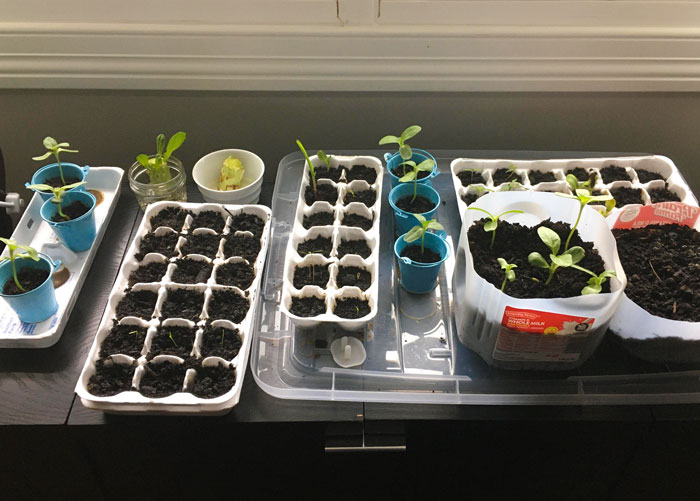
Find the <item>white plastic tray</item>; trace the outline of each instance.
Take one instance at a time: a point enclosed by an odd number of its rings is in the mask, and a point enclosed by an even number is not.
[[[110,295],[109,301],[76,387],[76,392],[86,407],[109,412],[159,414],[167,413],[188,414],[223,414],[238,403],[247,365],[252,335],[251,326],[256,316],[257,294],[267,253],[270,223],[270,209],[260,205],[227,205],[204,203],[156,202],[148,207],[135,238],[130,246]],[[205,320],[196,321],[197,334],[191,355],[205,365],[224,362],[227,367],[234,367],[236,372],[235,384],[227,393],[214,398],[200,398],[186,391],[179,391],[161,398],[146,397],[137,391],[124,391],[112,396],[95,396],[88,391],[89,378],[94,374],[102,343],[110,332],[117,305],[124,295],[130,273],[139,266],[134,256],[139,248],[142,237],[151,230],[150,218],[165,207],[179,207],[195,212],[214,211],[236,215],[242,212],[255,215],[263,220],[265,224],[261,237],[261,246],[256,261],[251,263],[255,271],[255,278],[249,288],[244,291],[232,286],[217,285],[213,274],[206,282],[188,285],[175,285],[171,279],[174,260],[155,253],[148,254],[143,258],[144,263],[154,257],[171,262],[165,275],[158,283],[136,283],[133,288],[157,291],[159,298],[156,307],[156,313],[160,309],[168,290],[183,288],[199,290],[205,293],[204,311],[207,311],[211,291],[224,289],[233,290],[249,299],[250,308],[241,323],[230,323],[231,327],[238,329],[242,336],[242,344],[238,353],[231,361],[213,357],[202,358],[197,348]],[[146,351],[157,329],[162,323],[157,318],[141,319],[127,316],[121,321],[131,325],[136,324],[149,329],[141,356],[135,360],[137,365],[135,381],[140,380],[139,371],[143,372],[147,362]],[[181,235],[176,249],[181,248],[187,235],[190,217],[184,228],[174,229]],[[226,261],[222,254],[222,243],[214,260],[214,270]],[[168,355],[159,355],[150,363],[158,363],[156,359],[176,361],[182,359]],[[120,354],[114,356],[113,360],[131,362],[131,357]],[[229,232],[228,222],[221,237],[225,239]],[[163,322],[184,322],[174,319]],[[187,375],[184,380],[191,381],[191,375]]]
[[[0,301],[0,348],[45,348],[54,345],[60,338],[104,234],[120,194],[123,169],[116,167],[91,167],[86,178],[88,190],[99,190],[104,198],[95,209],[96,233],[95,241],[88,251],[74,253],[58,242],[53,230],[40,218],[40,211],[43,201],[38,194],[34,194],[11,238],[24,245],[29,245],[55,259],[60,259],[70,272],[68,280],[55,290],[58,304],[58,311],[47,320],[35,324],[23,323],[5,301]],[[2,255],[7,255],[9,251],[5,249]]]

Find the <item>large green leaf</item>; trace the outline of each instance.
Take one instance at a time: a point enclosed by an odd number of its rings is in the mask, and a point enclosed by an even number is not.
[[[550,260],[556,265],[562,267],[570,267],[573,263],[572,256],[569,254],[562,254],[561,256],[557,256],[553,254],[550,254]]]
[[[48,136],[44,138],[43,143],[44,147],[48,149],[53,149],[57,147],[57,141],[53,138]]]
[[[181,131],[176,133],[172,136],[168,142],[166,150],[164,157],[166,161],[170,157],[172,153],[180,147],[184,142],[186,138],[186,133]]]
[[[557,254],[559,250],[561,242],[560,238],[557,233],[546,227],[542,226],[538,228],[537,232],[540,238],[545,245],[551,250],[553,254]]]
[[[381,138],[378,143],[379,145],[395,143],[399,143],[399,138],[393,135],[388,135]]]
[[[424,231],[422,226],[417,225],[411,228],[404,236],[404,240],[409,243],[418,240],[423,235]]]
[[[533,252],[528,255],[528,261],[531,265],[542,268],[547,269],[549,268],[549,264],[547,262],[539,252]]]
[[[497,228],[497,224],[498,224],[496,220],[488,220],[484,225],[484,231],[487,232],[495,231]]]
[[[578,246],[573,246],[563,253],[562,255],[570,255],[572,259],[572,264],[576,264],[582,260],[585,256],[585,251],[582,247]]]
[[[399,150],[400,155],[402,159],[407,160],[411,159],[412,157],[412,151],[410,146],[408,145],[402,144],[404,145],[400,145]]]
[[[44,160],[49,157],[54,153],[50,151],[40,156],[32,157],[33,160],[38,161]]]
[[[404,142],[412,138],[418,134],[422,129],[419,125],[413,125],[408,127],[402,132],[401,137],[402,142]]]

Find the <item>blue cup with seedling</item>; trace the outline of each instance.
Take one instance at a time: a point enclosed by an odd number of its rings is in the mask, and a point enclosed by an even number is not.
[[[440,198],[439,194],[432,186],[424,184],[418,184],[414,187],[414,183],[401,183],[390,191],[388,201],[394,212],[395,233],[399,235],[402,235],[410,230],[416,223],[415,214],[401,209],[395,203],[403,197],[411,197],[415,194],[426,198],[433,203],[434,208],[428,211],[418,214],[427,220],[433,219],[440,203]]]
[[[0,295],[15,312],[22,322],[37,323],[46,320],[56,313],[58,306],[51,274],[61,266],[61,261],[54,261],[48,256],[25,246],[18,246],[14,242],[3,239],[5,243],[12,242],[8,247],[10,251],[10,256],[0,264]],[[49,277],[37,287],[19,294],[7,294],[3,293],[6,282],[13,280],[19,285],[18,274],[28,268],[32,268],[46,271]],[[18,247],[30,251],[15,255],[15,251]]]
[[[91,193],[84,191],[66,191],[57,204],[54,197],[47,201],[42,206],[40,212],[42,219],[48,223],[64,246],[75,252],[79,252],[87,250],[91,247],[96,235],[96,226],[94,214],[96,199]],[[81,202],[89,208],[86,213],[74,219],[63,221],[53,221],[54,216],[61,212],[62,207],[66,207],[75,202]]]
[[[418,165],[429,159],[433,161],[433,168],[427,176],[417,180],[417,183],[432,186],[431,179],[435,177],[439,174],[436,160],[431,154],[426,151],[418,149],[412,149],[411,161]],[[385,153],[384,157],[385,159],[391,180],[391,184],[392,188],[400,184],[399,180],[402,176],[396,176],[393,171],[397,170],[402,172],[403,166],[400,166],[404,160],[399,152],[393,154]],[[406,167],[407,171],[412,167]]]
[[[26,183],[26,187],[30,188],[30,185],[48,185],[47,180],[52,179],[60,179],[64,186],[68,184],[84,182],[89,170],[89,166],[82,166],[72,163],[61,163],[60,158],[60,152],[75,153],[79,151],[68,149],[69,143],[65,142],[59,143],[51,137],[46,137],[43,142],[44,147],[49,151],[40,156],[31,158],[36,161],[42,161],[53,155],[56,162],[42,167],[36,171],[32,177],[31,183]],[[41,197],[45,201],[52,197],[52,191],[34,189]],[[85,191],[85,183],[76,186],[71,190],[80,191]]]
[[[401,255],[405,248],[411,245],[417,245],[414,240],[406,241],[405,237],[411,232],[404,234],[396,240],[394,247],[394,251],[398,261],[400,276],[400,283],[403,288],[409,292],[414,293],[425,293],[433,290],[436,286],[438,277],[442,264],[449,256],[449,247],[445,239],[447,234],[443,231],[436,233],[425,231],[423,232],[422,248],[426,250],[431,250],[440,256],[439,261],[428,263],[420,262]]]

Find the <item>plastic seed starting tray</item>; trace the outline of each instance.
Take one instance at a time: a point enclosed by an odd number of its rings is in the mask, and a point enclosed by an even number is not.
[[[595,353],[579,368],[567,371],[512,371],[489,367],[479,356],[462,345],[457,337],[453,311],[453,292],[454,252],[444,264],[435,291],[417,296],[401,290],[393,249],[394,238],[393,213],[384,210],[379,223],[380,235],[377,316],[362,330],[350,334],[338,324],[325,324],[309,327],[296,326],[281,310],[285,269],[285,254],[292,234],[305,161],[299,153],[284,157],[279,166],[273,199],[270,253],[259,308],[252,351],[251,368],[257,383],[268,393],[279,398],[445,404],[572,405],[595,404],[648,404],[700,402],[700,364],[651,364],[630,355],[613,336],[606,335]],[[461,193],[453,179],[451,162],[467,156],[459,151],[432,151],[441,173],[431,181],[443,199],[436,216],[445,228],[451,251],[455,249],[461,233]],[[345,369],[334,362],[329,349],[334,340],[353,334],[364,343],[367,357],[363,365]],[[627,157],[609,157],[605,158],[556,160],[560,162],[609,162],[618,165]],[[672,167],[668,184],[676,184],[685,190],[687,185]],[[536,152],[524,153],[517,161],[528,161],[539,156]],[[387,199],[390,183],[384,181],[382,200]],[[381,156],[382,151],[346,153]],[[687,201],[688,191],[678,193]],[[638,183],[634,174],[630,183]],[[658,159],[663,157],[632,157]]]
[[[238,402],[249,354],[252,336],[251,327],[256,315],[257,295],[267,250],[270,221],[270,208],[257,205],[232,205],[159,202],[150,205],[124,261],[76,388],[77,393],[86,407],[105,411],[131,413],[182,413],[215,414],[226,412]]]

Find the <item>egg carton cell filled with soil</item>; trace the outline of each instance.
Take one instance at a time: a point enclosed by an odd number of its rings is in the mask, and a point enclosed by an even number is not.
[[[132,244],[128,249],[76,389],[85,406],[110,412],[149,413],[220,414],[229,410],[240,399],[242,379],[235,376],[245,371],[252,341],[252,326],[263,267],[269,242],[270,211],[267,207],[167,202],[158,202],[149,206]],[[139,261],[136,257],[148,234],[158,237],[160,232],[176,238],[175,252],[160,253],[146,252]],[[183,221],[177,232],[167,226],[151,232],[152,214],[160,221]],[[236,249],[235,256],[225,256],[226,242],[229,251]],[[120,378],[113,382],[107,381],[111,374]]]
[[[494,191],[521,191],[528,190],[567,194],[573,194],[571,185],[566,180],[567,175],[573,175],[580,184],[584,183],[593,191],[593,195],[609,194],[616,198],[616,207],[609,212],[614,216],[626,205],[634,204],[645,205],[668,201],[678,201],[697,206],[697,201],[690,191],[685,181],[671,160],[661,156],[641,156],[636,157],[532,160],[484,159],[459,158],[452,161],[451,170],[460,213],[464,220],[464,211],[480,197]],[[592,206],[603,208],[604,202],[591,202]],[[464,183],[464,179],[473,179],[479,182]],[[481,178],[475,177],[474,173],[481,173]],[[518,176],[517,182],[511,182]]]
[[[158,253],[167,257],[172,257],[179,254],[176,248],[179,241],[179,234],[170,228],[159,227],[153,232],[146,233],[142,237],[138,238],[137,247],[138,250],[134,253],[135,258],[140,261],[147,255],[151,253]]]
[[[305,196],[311,183],[308,166],[304,167],[294,223],[288,243],[285,259],[281,309],[296,324],[304,327],[333,322],[344,328],[355,330],[363,329],[376,314],[376,297],[378,293],[379,223],[381,214],[383,170],[381,161],[374,157],[335,157],[346,169],[342,182],[334,183],[340,195],[336,203],[318,202],[309,207]],[[350,287],[346,285],[339,286],[335,280],[338,267],[344,260],[354,258],[353,264],[363,271],[357,285],[363,288],[371,309],[360,308],[363,314],[357,318],[337,315],[329,307],[327,298],[335,297],[339,289]],[[315,167],[321,161],[314,155],[311,160]],[[310,223],[322,219],[322,225]]]
[[[179,207],[169,206],[163,206],[161,209],[151,215],[148,220],[149,229],[154,230],[160,227],[167,227],[173,229],[175,232],[180,233],[184,226],[188,215],[192,215],[191,211]]]

